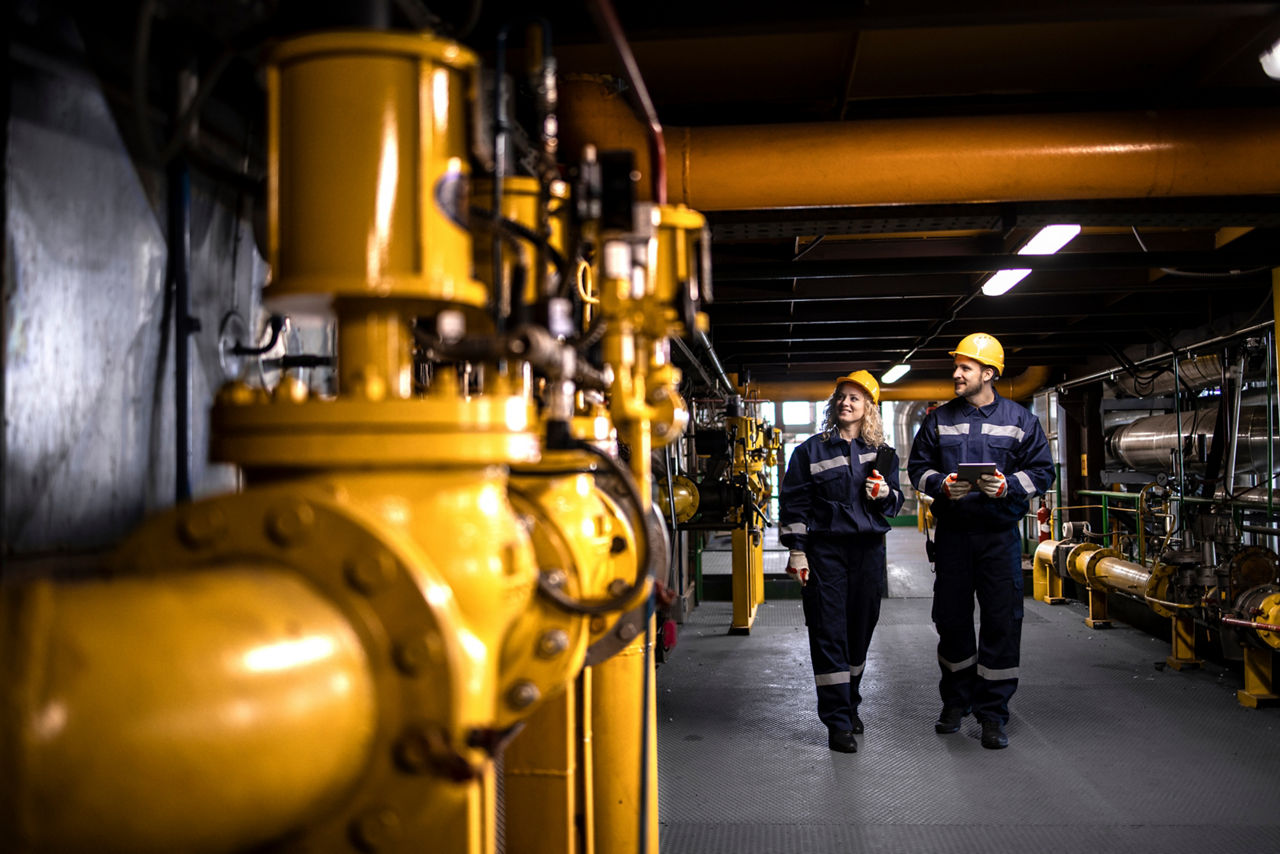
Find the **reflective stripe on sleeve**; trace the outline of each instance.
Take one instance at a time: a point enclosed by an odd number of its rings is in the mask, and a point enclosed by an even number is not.
[[[939,436],[946,435],[967,435],[970,430],[970,423],[962,423],[954,425],[938,425],[937,429]]]
[[[981,426],[981,434],[1007,437],[1011,437],[1018,441],[1022,441],[1025,436],[1025,431],[1015,425],[997,425],[984,422]]]
[[[1014,679],[1019,677],[1019,667],[999,669],[988,668],[982,665],[978,665],[977,669],[977,673],[980,678],[990,681],[996,681]]]
[[[851,677],[861,676],[865,669],[865,662],[855,666],[851,665],[849,671]]]
[[[878,455],[877,452],[871,452],[869,453],[864,453],[859,455],[859,463],[865,463],[874,461]]]
[[[840,456],[831,459],[810,463],[810,475],[816,475],[826,470],[849,465],[849,458],[845,456]]]
[[[976,664],[977,662],[977,653],[961,662],[951,662],[944,658],[939,653],[938,658],[939,663],[945,668],[953,672],[958,672]]]
[[[941,473],[932,469],[924,471],[917,486],[918,491],[927,493],[927,489],[926,486],[928,478],[935,475],[941,475]]]
[[[850,673],[846,671],[822,674],[815,674],[815,684],[820,687],[829,685],[845,684],[850,682]]]
[[[1012,476],[1023,488],[1028,495],[1034,495],[1037,491],[1034,483],[1031,479],[1024,471],[1017,471]]]
[[[802,522],[798,522],[783,526],[779,531],[780,535],[795,534],[807,534],[807,528],[806,524]]]

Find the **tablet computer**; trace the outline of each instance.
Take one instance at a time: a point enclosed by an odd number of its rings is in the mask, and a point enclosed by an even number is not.
[[[959,463],[957,469],[957,479],[968,481],[976,485],[980,475],[987,474],[994,474],[996,470],[996,464],[993,462],[974,462],[970,463]]]

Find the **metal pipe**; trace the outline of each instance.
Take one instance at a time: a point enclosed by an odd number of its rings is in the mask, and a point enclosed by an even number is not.
[[[1262,631],[1280,632],[1280,625],[1250,621],[1241,619],[1224,616],[1220,618],[1220,622],[1225,625],[1251,628]]]
[[[1189,388],[1195,391],[1218,385],[1221,381],[1222,367],[1218,354],[1205,354],[1180,361],[1178,369],[1179,379],[1178,384],[1184,389]],[[1143,382],[1141,391],[1136,379],[1126,372],[1120,371],[1111,382],[1130,395],[1141,397],[1160,397],[1172,394],[1177,387],[1171,371],[1161,373]]]
[[[850,206],[1266,194],[1280,192],[1280,163],[1270,155],[1280,146],[1280,115],[1265,109],[1205,110],[895,119],[775,125],[667,128],[671,159],[681,165],[666,175],[669,197],[702,211],[819,206]],[[573,151],[585,144],[643,151],[643,129],[603,79],[564,81],[561,117],[562,139]],[[650,163],[639,157],[636,169],[651,176]]]
[[[652,198],[658,205],[666,205],[668,197],[667,153],[665,134],[635,58],[611,4],[608,0],[594,0],[589,6],[600,27],[610,42],[622,65],[628,83],[635,96],[649,134]],[[631,148],[638,152],[643,148],[637,144]]]
[[[1270,536],[1280,536],[1280,528],[1266,526],[1242,524],[1238,526],[1241,531],[1245,532],[1263,534]]]
[[[714,389],[716,386],[716,382],[685,342],[679,336],[673,336],[670,339],[677,347],[681,352],[689,363],[693,366],[707,387]]]
[[[1178,348],[1171,352],[1145,358],[1133,363],[1132,367],[1141,368],[1161,363],[1167,361],[1176,354],[1191,354],[1198,350],[1202,350],[1264,330],[1273,329],[1280,318],[1280,310],[1276,310],[1277,319],[1249,326],[1229,334],[1218,336]],[[1084,376],[1067,380],[1054,386],[1060,394],[1069,388],[1109,379],[1122,373],[1123,369],[1118,367],[1113,369],[1100,371]],[[1273,299],[1280,291],[1280,282],[1277,278],[1278,270],[1273,271]]]
[[[696,339],[700,345],[704,348],[709,358],[717,376],[721,382],[725,385],[726,393],[731,394],[735,392],[735,385],[728,377],[717,356],[710,341],[705,332],[700,329],[696,331]]]
[[[752,383],[751,387],[758,398],[777,401],[798,400],[826,400],[832,392],[832,384],[827,381],[781,381],[769,382]],[[903,400],[912,401],[949,400],[955,396],[954,384],[951,379],[932,381],[914,381],[881,386],[881,400]],[[1043,387],[1050,374],[1048,366],[1032,366],[1016,377],[1001,377],[994,385],[1002,396],[1014,400],[1026,399]]]
[[[0,589],[0,657],[8,699],[0,713],[0,825],[8,829],[7,841],[23,851],[52,851],[209,852],[256,849],[315,820],[353,786],[369,763],[378,723],[373,667],[356,633],[340,610],[299,577],[265,565],[241,564],[217,570],[74,584],[43,581]]]
[[[1108,435],[1106,442],[1109,453],[1127,466],[1139,470],[1162,471],[1169,467],[1171,457],[1189,436],[1195,442],[1199,436],[1207,443],[1215,423],[1219,402],[1209,406],[1183,412],[1146,416],[1122,425]],[[1280,456],[1280,437],[1267,441],[1266,406],[1260,404],[1242,406],[1239,415],[1236,449],[1230,470],[1240,472],[1267,473],[1268,459]],[[1205,466],[1198,461],[1186,464],[1188,469],[1199,471]]]
[[[190,247],[190,176],[184,158],[177,158],[168,169],[168,226],[169,276],[173,293],[175,373],[175,499],[179,504],[191,499],[191,405],[190,336],[194,330],[190,310],[189,271]]]
[[[1224,491],[1229,495],[1234,492],[1235,482],[1235,470],[1240,436],[1241,416],[1241,404],[1244,384],[1245,352],[1241,347],[1237,362],[1235,381],[1232,398],[1232,406],[1228,429],[1229,446],[1228,451],[1228,462],[1224,474]],[[1272,456],[1269,448],[1268,457]]]

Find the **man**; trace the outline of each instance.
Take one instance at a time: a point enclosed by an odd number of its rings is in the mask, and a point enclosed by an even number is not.
[[[919,491],[934,498],[931,509],[936,521],[936,574],[932,615],[939,637],[940,689],[943,707],[934,729],[943,735],[959,731],[963,717],[972,712],[982,725],[982,747],[998,750],[1007,746],[1008,703],[1017,688],[1023,606],[1020,522],[1028,511],[1031,496],[1043,494],[1055,479],[1050,449],[1038,420],[1024,407],[1001,397],[993,386],[1005,367],[1003,349],[995,338],[982,332],[966,336],[951,354],[954,358],[953,378],[956,397],[928,415],[914,438],[908,462],[909,477]],[[995,463],[994,473],[980,475],[975,484],[957,477],[960,463]],[[980,608],[980,628],[976,644],[972,626],[975,593]]]
[[[791,550],[786,571],[800,582],[820,719],[827,728],[829,749],[850,754],[857,751],[855,736],[865,729],[858,712],[867,653],[880,612],[879,586],[885,570],[884,533],[904,501],[898,481],[898,456],[885,444],[879,407],[879,384],[867,370],[858,370],[837,378],[825,410],[823,431],[810,437],[792,453],[780,489],[780,542]]]

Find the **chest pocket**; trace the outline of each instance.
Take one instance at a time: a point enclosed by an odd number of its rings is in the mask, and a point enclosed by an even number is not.
[[[818,496],[828,501],[837,502],[846,500],[850,490],[851,482],[851,474],[847,459],[839,459],[838,463],[814,475],[814,483]]]
[[[1004,473],[1008,474],[1008,468],[1007,464],[1015,452],[1019,440],[1014,436],[995,434],[985,434],[983,438],[987,453],[987,460],[996,463],[999,470]]]
[[[954,471],[960,462],[982,461],[968,459],[969,454],[966,450],[966,445],[969,437],[965,434],[940,434],[938,439],[940,454],[940,461],[944,470],[943,473]]]

